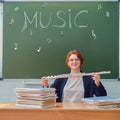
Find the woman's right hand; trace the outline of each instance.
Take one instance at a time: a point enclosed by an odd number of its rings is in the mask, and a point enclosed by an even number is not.
[[[43,77],[41,78],[42,86],[46,88],[46,87],[50,86],[48,84],[48,79],[45,77]]]

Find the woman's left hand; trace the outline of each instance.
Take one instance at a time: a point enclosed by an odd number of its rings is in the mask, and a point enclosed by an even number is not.
[[[92,75],[92,79],[93,79],[97,87],[98,86],[100,85],[100,75],[99,74],[93,73]]]

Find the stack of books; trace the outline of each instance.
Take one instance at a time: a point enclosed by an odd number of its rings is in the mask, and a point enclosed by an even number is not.
[[[35,107],[42,108],[55,107],[56,105],[56,98],[55,89],[53,88],[42,88],[38,89],[32,88],[16,88],[16,95],[17,97],[16,102],[16,106],[20,106]]]
[[[108,96],[101,96],[99,97],[95,97],[83,98],[80,100],[84,103],[91,104],[91,105],[104,106],[112,106],[110,107],[115,106],[117,107],[118,105],[120,108],[120,98]]]

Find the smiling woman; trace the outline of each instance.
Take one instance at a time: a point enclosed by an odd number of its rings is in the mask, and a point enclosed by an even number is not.
[[[107,93],[104,87],[100,81],[100,75],[95,73],[90,74],[92,75],[84,76],[80,76],[82,75],[76,76],[70,76],[63,78],[60,77],[60,78],[55,79],[55,80],[51,86],[51,87],[56,89],[56,93],[58,98],[57,97],[57,102],[80,102],[81,100],[81,98],[88,97],[99,96],[106,96],[107,94]],[[75,50],[72,50],[68,52],[66,58],[66,62],[67,68],[68,66],[70,70],[70,74],[80,74],[81,72],[81,68],[83,64],[83,59],[82,55],[79,51]],[[43,77],[41,78],[42,82],[42,86],[44,87],[48,87],[48,79],[47,77]],[[72,62],[71,60],[72,58]]]

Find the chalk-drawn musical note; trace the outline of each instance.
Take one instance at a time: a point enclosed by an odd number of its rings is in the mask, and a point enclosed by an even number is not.
[[[106,15],[105,16],[109,18],[110,16],[110,15],[109,11],[106,11]]]
[[[98,10],[101,10],[102,9],[102,5],[100,4],[98,4]]]
[[[49,4],[46,3],[45,2],[42,6],[42,8],[44,8]]]
[[[16,12],[20,9],[19,8],[18,6],[14,8],[15,13]]]
[[[14,50],[16,51],[18,49],[18,45],[15,41],[14,46],[15,44]]]
[[[94,39],[96,39],[96,35],[93,29],[92,28],[91,32]]]
[[[12,17],[9,23],[9,25],[15,24],[14,23],[14,19]]]
[[[41,52],[42,47],[39,47],[37,50],[37,52]]]

